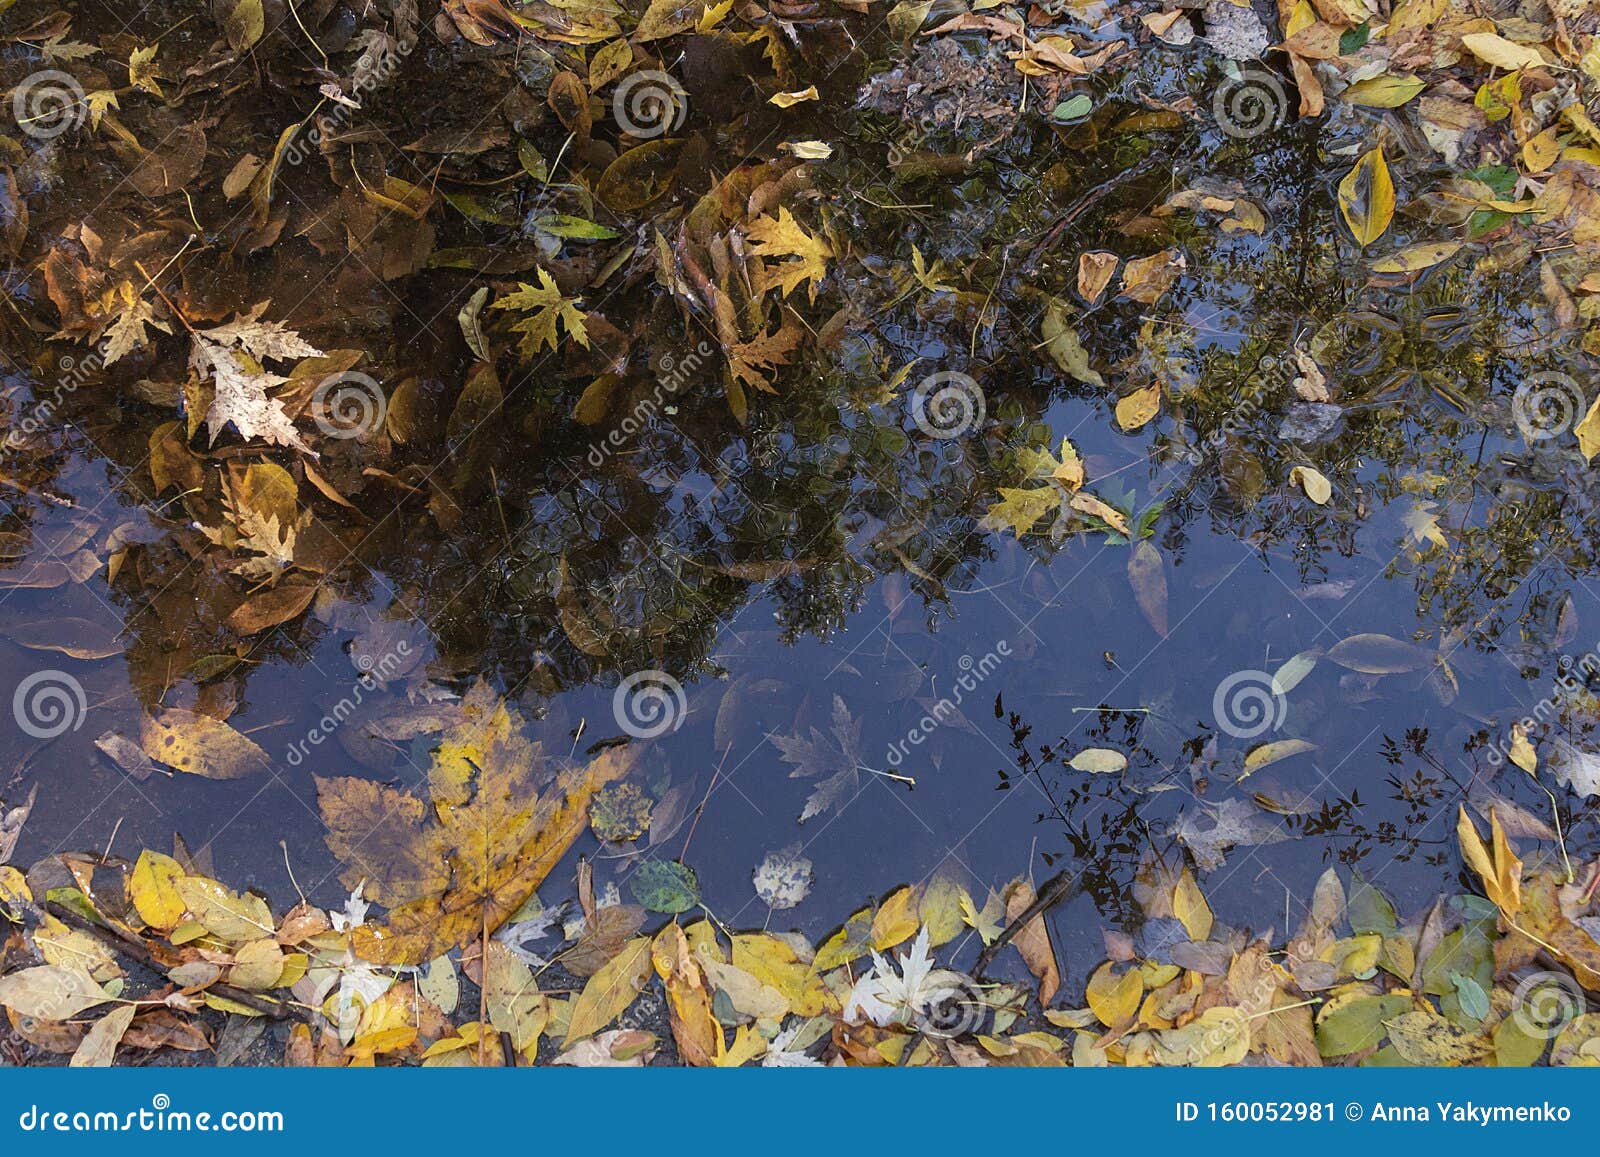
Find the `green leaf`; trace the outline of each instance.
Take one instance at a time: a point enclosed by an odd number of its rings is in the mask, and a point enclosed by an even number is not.
[[[540,230],[562,238],[577,240],[603,240],[616,238],[620,235],[617,231],[582,218],[564,214],[548,213],[532,219],[532,225]]]
[[[1467,1016],[1479,1021],[1486,1019],[1490,1011],[1489,999],[1482,986],[1473,978],[1458,972],[1453,971],[1448,975],[1455,986],[1461,1009]]]
[[[1385,1022],[1400,1016],[1413,1007],[1412,999],[1406,996],[1393,995],[1389,996],[1363,996],[1350,1001],[1332,1003],[1317,1025],[1316,1040],[1319,1053],[1325,1057],[1342,1056],[1376,1046],[1385,1034]]]
[[[1358,51],[1366,45],[1371,33],[1370,22],[1365,22],[1357,27],[1345,30],[1340,36],[1339,45],[1339,55],[1349,55]]]
[[[671,861],[649,861],[640,866],[629,880],[630,890],[636,901],[648,910],[668,914],[678,914],[694,908],[700,901],[700,890],[697,877],[693,870],[682,864]]]
[[[1079,93],[1057,104],[1050,114],[1052,120],[1058,123],[1070,123],[1082,120],[1090,114],[1093,108],[1093,100],[1089,95]]]

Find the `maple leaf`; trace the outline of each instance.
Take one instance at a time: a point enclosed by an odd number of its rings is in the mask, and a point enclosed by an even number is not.
[[[564,297],[551,275],[542,268],[537,270],[541,284],[538,288],[520,281],[518,291],[502,296],[491,308],[517,311],[528,315],[512,324],[512,329],[521,334],[520,348],[525,358],[531,361],[545,347],[556,349],[558,339],[558,322],[572,338],[585,348],[589,346],[584,313],[576,307],[580,299]]]
[[[259,361],[282,361],[294,358],[323,356],[323,352],[303,340],[298,334],[280,322],[264,322],[259,319],[269,303],[263,301],[249,311],[236,316],[233,321],[201,332],[201,336],[212,344],[228,348],[240,348]]]
[[[110,308],[116,310],[116,316],[106,331],[106,341],[103,351],[103,365],[110,366],[132,350],[149,344],[146,325],[167,333],[172,333],[170,324],[156,318],[153,306],[142,299],[135,290],[131,281],[125,280],[108,295],[111,299]]]
[[[1432,542],[1444,550],[1449,550],[1449,542],[1439,524],[1436,504],[1429,502],[1418,502],[1402,516],[1402,522],[1412,540],[1417,543]]]
[[[352,931],[352,945],[359,956],[374,963],[420,964],[496,930],[516,913],[587,825],[587,808],[597,789],[627,774],[638,755],[634,747],[611,747],[586,766],[561,769],[546,759],[539,744],[524,737],[520,718],[482,682],[460,703],[461,716],[444,734],[430,766],[428,799],[369,780],[351,777],[318,779],[318,796],[331,851],[346,864],[343,878],[348,885],[365,878],[369,894],[388,908],[387,925],[365,925]]]
[[[842,698],[835,695],[830,736],[813,727],[808,735],[769,736],[785,761],[794,765],[789,778],[824,776],[814,788],[799,818],[801,823],[839,803],[847,793],[857,789],[862,762],[860,748],[861,721],[853,719]]]
[[[899,971],[880,953],[873,951],[874,967],[857,981],[845,1003],[842,1015],[846,1021],[860,1023],[863,1018],[880,1027],[915,1023],[919,1016],[938,1006],[963,989],[964,979],[956,972],[935,968],[929,949],[930,930],[924,924],[907,953],[899,959]]]
[[[802,336],[799,327],[786,320],[775,333],[757,337],[747,342],[740,342],[727,349],[730,369],[736,379],[769,393],[774,392],[771,383],[773,369],[788,364],[790,355],[798,345]]]
[[[300,513],[297,506],[297,487],[289,473],[275,464],[262,462],[230,472],[223,497],[223,506],[229,525],[215,528],[200,526],[201,531],[214,543],[231,550],[243,548],[259,556],[240,561],[232,567],[237,573],[257,581],[271,579],[293,564],[298,530],[309,521],[310,512]]]
[[[117,93],[112,90],[95,90],[86,94],[85,101],[89,109],[91,129],[99,130],[101,122],[108,108],[115,108],[120,110],[120,106]]]
[[[135,49],[130,53],[128,61],[129,82],[132,86],[145,91],[159,98],[166,99],[158,83],[159,75],[154,63],[157,50],[156,44],[143,48]]]
[[[1189,851],[1202,870],[1214,870],[1224,863],[1227,850],[1237,845],[1268,845],[1291,837],[1281,821],[1238,799],[1223,799],[1216,807],[1200,802],[1180,813],[1174,826],[1174,834]]]
[[[780,206],[778,219],[762,216],[749,225],[747,235],[755,244],[750,247],[751,254],[763,258],[776,257],[793,259],[762,265],[761,292],[774,285],[780,286],[785,297],[803,282],[809,281],[810,300],[815,300],[818,284],[827,275],[827,259],[836,256],[826,240],[808,234],[787,209]]]
[[[267,304],[263,303],[229,323],[195,333],[190,360],[191,369],[201,380],[212,379],[216,394],[204,418],[212,444],[230,421],[244,439],[262,438],[273,443],[312,453],[301,439],[281,402],[270,396],[269,392],[290,379],[265,370],[262,361],[322,356],[322,352],[279,322],[263,322],[259,319]]]
[[[1049,511],[1060,508],[1061,494],[1053,486],[1029,489],[1000,487],[1001,501],[990,506],[982,522],[984,528],[996,530],[1010,528],[1019,538],[1028,533]]]

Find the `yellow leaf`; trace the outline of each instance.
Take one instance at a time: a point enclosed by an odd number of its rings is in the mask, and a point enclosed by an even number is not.
[[[1587,460],[1592,460],[1600,450],[1600,396],[1598,396],[1575,429],[1580,451]]]
[[[965,930],[961,906],[963,891],[957,883],[945,875],[936,875],[924,888],[918,911],[921,924],[928,929],[930,946],[938,947],[954,939]]]
[[[140,733],[140,746],[150,758],[180,771],[218,780],[235,779],[266,771],[270,765],[269,757],[257,744],[225,723],[200,713],[178,708],[169,708],[144,718]]]
[[[1070,320],[1069,307],[1057,299],[1050,300],[1041,323],[1041,332],[1046,350],[1059,368],[1080,382],[1102,388],[1106,384],[1101,374],[1092,368],[1088,353]]]
[[[486,684],[480,683],[458,704],[459,719],[446,730],[429,772],[429,799],[361,778],[317,779],[318,795],[330,849],[345,865],[342,877],[349,888],[366,879],[368,895],[388,907],[387,926],[369,923],[355,930],[352,946],[361,957],[374,963],[421,964],[496,929],[520,907],[588,825],[589,805],[597,790],[627,775],[639,753],[633,746],[607,748],[586,766],[554,767],[539,745],[524,737],[520,722]]]
[[[1524,164],[1530,173],[1536,174],[1545,172],[1560,158],[1561,147],[1558,139],[1561,131],[1559,126],[1552,126],[1532,137],[1524,144],[1521,155]]]
[[[1135,968],[1117,975],[1115,962],[1107,961],[1090,977],[1086,991],[1086,1002],[1095,1015],[1109,1028],[1118,1028],[1132,1023],[1139,1009],[1143,995],[1143,983],[1140,971]]]
[[[265,901],[251,893],[236,893],[216,881],[204,877],[186,876],[176,881],[175,886],[186,908],[206,931],[222,940],[232,943],[242,943],[274,935],[275,926],[271,912]]]
[[[1331,497],[1331,484],[1327,478],[1315,469],[1307,466],[1295,466],[1290,473],[1291,484],[1298,484],[1312,501],[1319,505],[1326,505]]]
[[[1404,1060],[1412,1064],[1436,1067],[1469,1064],[1481,1058],[1491,1047],[1489,1041],[1480,1034],[1452,1023],[1431,1009],[1413,1009],[1384,1022],[1391,1044]]]
[[[780,287],[785,297],[802,283],[809,282],[809,293],[814,301],[819,283],[827,274],[827,261],[836,254],[824,239],[808,234],[785,207],[780,207],[777,219],[762,216],[749,225],[747,235],[752,243],[748,251],[757,258],[785,258],[770,265],[763,261],[757,266],[761,271],[758,288],[762,291],[775,285]]]
[[[1117,421],[1123,431],[1130,432],[1138,429],[1147,423],[1159,412],[1162,393],[1160,383],[1152,383],[1121,398],[1117,403],[1115,410]]]
[[[1266,766],[1291,756],[1316,749],[1316,744],[1300,739],[1290,739],[1264,743],[1250,750],[1245,757],[1241,779]]]
[[[159,86],[154,61],[158,47],[152,45],[148,47],[135,49],[130,52],[128,66],[130,84],[164,100],[164,94]]]
[[[1073,510],[1099,519],[1112,528],[1116,533],[1126,536],[1131,532],[1124,514],[1091,494],[1080,492],[1072,495],[1068,502]]]
[[[916,910],[916,890],[906,886],[893,894],[880,906],[873,920],[870,942],[872,948],[877,951],[883,951],[901,943],[915,935],[920,925]]]
[[[1174,916],[1182,923],[1192,941],[1204,941],[1209,935],[1213,922],[1213,913],[1195,881],[1189,869],[1185,867],[1174,890],[1173,901]]]
[[[767,1049],[767,1042],[748,1025],[740,1025],[736,1030],[733,1044],[718,1054],[715,1063],[717,1067],[739,1067],[764,1054]]]
[[[1462,35],[1462,45],[1479,58],[1492,65],[1510,71],[1547,66],[1547,62],[1537,49],[1530,46],[1518,44],[1492,32],[1479,32]]]
[[[1046,513],[1060,506],[1060,494],[1052,486],[1030,489],[1000,487],[1001,501],[990,506],[983,521],[985,526],[997,530],[1009,527],[1019,538],[1030,532]]]
[[[265,938],[245,943],[235,954],[235,962],[229,970],[227,981],[234,986],[251,991],[263,991],[277,986],[284,969],[284,955],[275,940]]]
[[[732,965],[753,977],[763,985],[781,993],[790,1011],[796,1015],[806,1017],[820,1015],[827,1002],[828,992],[820,975],[797,957],[794,950],[786,941],[767,933],[735,934],[731,939],[732,949]]]
[[[865,909],[851,916],[839,931],[818,947],[812,966],[814,972],[822,974],[867,954],[869,950],[869,939],[873,925],[873,914],[870,909]]]
[[[1126,297],[1144,304],[1154,304],[1176,281],[1186,268],[1186,258],[1177,248],[1171,248],[1144,258],[1130,259],[1124,268],[1122,292]]]
[[[669,923],[661,929],[651,947],[651,956],[654,968],[666,988],[671,1027],[680,1057],[690,1066],[703,1067],[713,1064],[723,1047],[722,1032],[712,1011],[711,998],[705,984],[705,974],[693,955],[684,933],[676,923]]]
[[[177,882],[187,874],[175,859],[144,849],[135,864],[128,883],[129,898],[145,924],[160,931],[169,931],[177,926],[185,914],[187,907],[177,888]]]
[[[1351,84],[1342,95],[1342,99],[1348,103],[1370,107],[1393,108],[1406,104],[1426,88],[1426,83],[1415,76],[1386,73]]]
[[[1128,766],[1127,758],[1123,753],[1107,748],[1091,748],[1078,752],[1067,764],[1076,770],[1094,774],[1113,774],[1123,772]]]
[[[824,142],[813,140],[782,142],[779,148],[802,160],[825,160],[831,157],[833,153],[833,147]]]
[[[1393,217],[1396,201],[1394,185],[1380,145],[1364,154],[1338,185],[1338,199],[1341,212],[1357,242],[1363,246],[1369,245],[1385,233]]]
[[[565,1047],[602,1029],[630,1005],[647,982],[652,966],[650,937],[637,937],[624,944],[620,952],[592,975],[573,1004],[563,1045]]]
[[[1048,1005],[1060,987],[1060,977],[1047,925],[1041,913],[1033,916],[1012,940],[1039,984],[1038,995],[1041,1007]],[[1009,920],[1014,921],[1034,902],[1036,895],[1033,886],[1025,881],[1017,881],[1006,889],[1004,895],[1006,914]]]
[[[1524,730],[1520,724],[1513,724],[1511,731],[1511,742],[1508,754],[1511,761],[1531,776],[1536,776],[1537,764],[1537,755]]]
[[[1118,256],[1114,253],[1102,251],[1087,251],[1079,254],[1077,277],[1077,288],[1080,295],[1091,305],[1099,300],[1109,283],[1119,262]]]
[[[1404,273],[1417,272],[1437,265],[1451,257],[1463,247],[1463,243],[1455,241],[1420,243],[1408,246],[1385,258],[1373,262],[1370,268],[1376,273]]]
[[[1491,846],[1485,846],[1464,806],[1458,805],[1458,835],[1464,860],[1482,880],[1486,895],[1508,921],[1513,920],[1521,908],[1521,884],[1522,864],[1510,847],[1495,810],[1491,809]]]
[[[10,865],[0,865],[0,918],[5,918],[14,923],[20,923],[23,917],[24,905],[32,902],[32,894],[22,870]]]
[[[779,92],[769,98],[769,103],[781,108],[786,109],[803,102],[812,101],[820,99],[817,87],[813,85],[805,89],[792,92]]]
[[[587,82],[592,93],[626,73],[633,63],[633,48],[627,40],[619,38],[603,46],[595,52],[589,63]]]

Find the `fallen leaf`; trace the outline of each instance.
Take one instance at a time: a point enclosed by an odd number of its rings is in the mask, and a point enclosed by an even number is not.
[[[1363,155],[1338,185],[1338,204],[1344,219],[1358,243],[1363,246],[1371,244],[1385,233],[1393,217],[1396,205],[1395,188],[1380,145]]]

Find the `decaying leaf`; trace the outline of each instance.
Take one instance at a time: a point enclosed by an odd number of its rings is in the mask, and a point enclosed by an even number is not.
[[[389,908],[387,929],[356,928],[355,950],[373,962],[421,964],[500,927],[523,903],[588,824],[588,807],[596,791],[626,775],[638,755],[634,746],[609,747],[586,766],[561,768],[524,736],[520,719],[482,683],[462,701],[460,718],[441,738],[428,773],[428,799],[371,781],[352,778],[318,779],[318,794],[331,848],[347,866],[342,876],[351,887],[366,879],[373,896]]]

